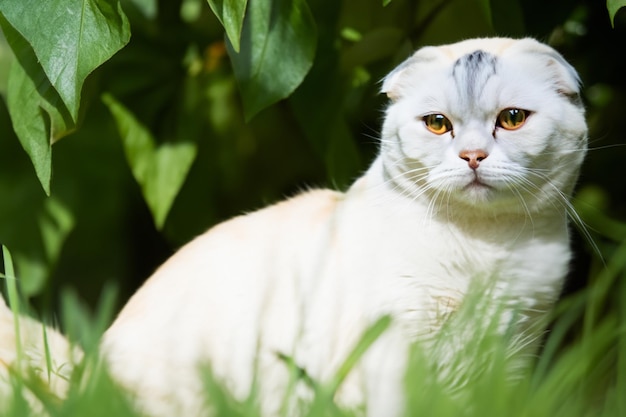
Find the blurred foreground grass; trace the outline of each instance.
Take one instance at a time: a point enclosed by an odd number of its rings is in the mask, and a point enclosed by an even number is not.
[[[419,346],[414,347],[406,372],[407,416],[462,416],[597,417],[626,415],[626,290],[626,241],[615,241],[610,255],[590,279],[589,287],[565,298],[558,304],[553,321],[542,348],[531,369],[524,371],[519,379],[511,381],[506,370],[510,360],[504,338],[486,338],[482,332],[476,331],[476,338],[461,349],[453,362],[470,364],[463,369],[455,368],[456,378],[465,382],[459,389],[451,390],[441,379],[440,370],[429,364]],[[92,315],[71,291],[63,296],[61,322],[70,339],[84,350],[86,356],[73,374],[67,399],[62,400],[51,394],[41,382],[32,378],[33,373],[11,372],[10,380],[11,388],[5,398],[0,398],[0,415],[7,416],[140,416],[130,405],[127,394],[112,382],[100,362],[97,350],[100,337],[113,315],[115,292],[108,290],[102,293],[100,305]],[[360,415],[358,411],[342,410],[332,402],[333,394],[351,367],[388,324],[388,320],[383,318],[370,328],[333,380],[319,384],[312,382],[316,393],[312,402],[304,405],[302,415],[310,417]],[[254,393],[245,401],[236,401],[223,386],[207,372],[205,380],[206,394],[216,416],[260,416]],[[18,300],[14,282],[6,279],[10,301],[13,307]],[[470,314],[462,317],[462,325],[475,326]],[[13,268],[5,265],[6,274],[10,276]]]

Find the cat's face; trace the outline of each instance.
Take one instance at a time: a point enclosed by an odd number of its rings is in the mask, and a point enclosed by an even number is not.
[[[486,207],[495,211],[533,213],[550,205],[565,204],[564,195],[571,192],[585,153],[587,132],[583,108],[578,95],[578,78],[573,68],[553,49],[530,39],[478,39],[441,47],[428,47],[420,50],[385,78],[383,90],[391,99],[383,128],[382,155],[388,181],[400,191],[415,198],[429,198],[434,206]]]

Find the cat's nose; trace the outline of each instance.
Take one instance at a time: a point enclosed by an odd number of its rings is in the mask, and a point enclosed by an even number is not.
[[[479,166],[481,161],[482,161],[488,157],[488,153],[481,149],[476,150],[464,150],[459,153],[459,157],[464,160],[468,162],[469,167],[475,171]]]

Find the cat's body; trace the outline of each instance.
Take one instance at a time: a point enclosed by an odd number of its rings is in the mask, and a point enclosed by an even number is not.
[[[171,398],[162,403],[154,393],[166,393],[179,400],[187,395],[202,399],[201,386],[193,375],[200,359],[209,360],[216,375],[224,379],[241,399],[251,386],[257,356],[260,382],[277,396],[269,407],[279,406],[288,376],[288,366],[278,358],[278,352],[289,356],[313,378],[324,382],[333,375],[367,325],[383,314],[391,313],[401,326],[384,335],[395,340],[375,347],[383,351],[365,358],[366,375],[360,384],[371,384],[371,402],[382,401],[378,415],[392,415],[386,402],[392,393],[385,393],[384,377],[400,382],[405,342],[434,332],[461,302],[472,277],[502,277],[502,286],[515,285],[531,271],[543,278],[523,281],[513,294],[528,299],[528,307],[546,311],[557,296],[568,263],[567,237],[562,218],[538,220],[539,234],[529,226],[523,232],[516,221],[492,219],[470,225],[452,225],[434,220],[424,225],[425,210],[388,210],[375,199],[368,210],[350,200],[366,190],[367,183],[358,184],[345,195],[318,190],[222,225],[188,245],[158,271],[108,332],[105,343],[113,373],[145,396],[147,409],[170,414]],[[522,241],[526,244],[511,254],[511,246]],[[357,396],[346,400],[350,405],[364,399]],[[232,261],[232,253],[240,254]],[[377,373],[393,373],[383,377]]]
[[[370,168],[346,193],[324,190],[311,191],[262,210],[220,224],[184,247],[161,267],[131,299],[103,338],[102,351],[115,378],[132,392],[139,407],[151,416],[204,415],[205,397],[199,371],[203,363],[240,398],[247,396],[256,373],[265,413],[272,416],[281,406],[290,375],[285,356],[318,382],[330,379],[370,322],[387,313],[393,317],[392,326],[373,345],[342,386],[337,399],[345,405],[366,404],[368,416],[392,417],[403,409],[403,380],[408,345],[416,339],[428,340],[460,306],[472,285],[485,286],[484,303],[501,302],[520,314],[505,315],[530,350],[542,331],[538,324],[558,297],[570,258],[567,218],[570,195],[586,150],[586,128],[576,72],[552,49],[533,40],[478,39],[438,48],[423,48],[387,76],[382,89],[392,100],[385,117],[379,155]],[[439,346],[433,358],[443,365],[464,347],[462,334],[474,330],[469,323],[454,346]],[[476,316],[476,329],[491,318]]]
[[[387,77],[382,89],[393,100],[386,114],[380,154],[366,173],[346,192],[313,191],[222,224],[191,242],[165,263],[131,300],[104,337],[103,348],[114,376],[136,393],[141,406],[155,415],[194,414],[203,407],[202,385],[198,377],[198,363],[209,363],[214,373],[239,397],[245,397],[252,385],[253,375],[257,371],[265,410],[271,415],[281,404],[289,376],[287,364],[278,357],[285,354],[315,380],[323,381],[331,377],[368,324],[383,314],[391,314],[395,324],[376,342],[340,392],[339,399],[348,404],[366,403],[369,416],[393,416],[402,409],[402,374],[407,344],[435,333],[447,316],[459,306],[473,281],[492,281],[492,297],[509,300],[524,312],[517,320],[527,329],[548,311],[559,294],[570,258],[566,198],[573,188],[587,143],[584,112],[578,98],[578,79],[572,68],[554,50],[533,40],[482,39],[439,48],[423,48]]]

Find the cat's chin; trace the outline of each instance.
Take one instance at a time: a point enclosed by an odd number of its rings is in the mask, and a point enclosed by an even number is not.
[[[465,186],[460,190],[460,197],[466,202],[473,205],[481,205],[488,203],[496,198],[497,193],[494,187],[484,183],[477,179],[475,179]]]
[[[520,209],[519,197],[511,193],[507,190],[502,190],[495,186],[490,185],[477,181],[473,181],[452,193],[452,199],[471,211],[466,213],[474,212],[474,214],[483,215],[487,212],[492,213],[518,213]]]
[[[496,186],[489,184],[485,181],[476,177],[464,185],[460,186],[454,194],[454,199],[464,205],[480,209],[502,209],[511,205],[515,206],[520,203],[514,196]]]

